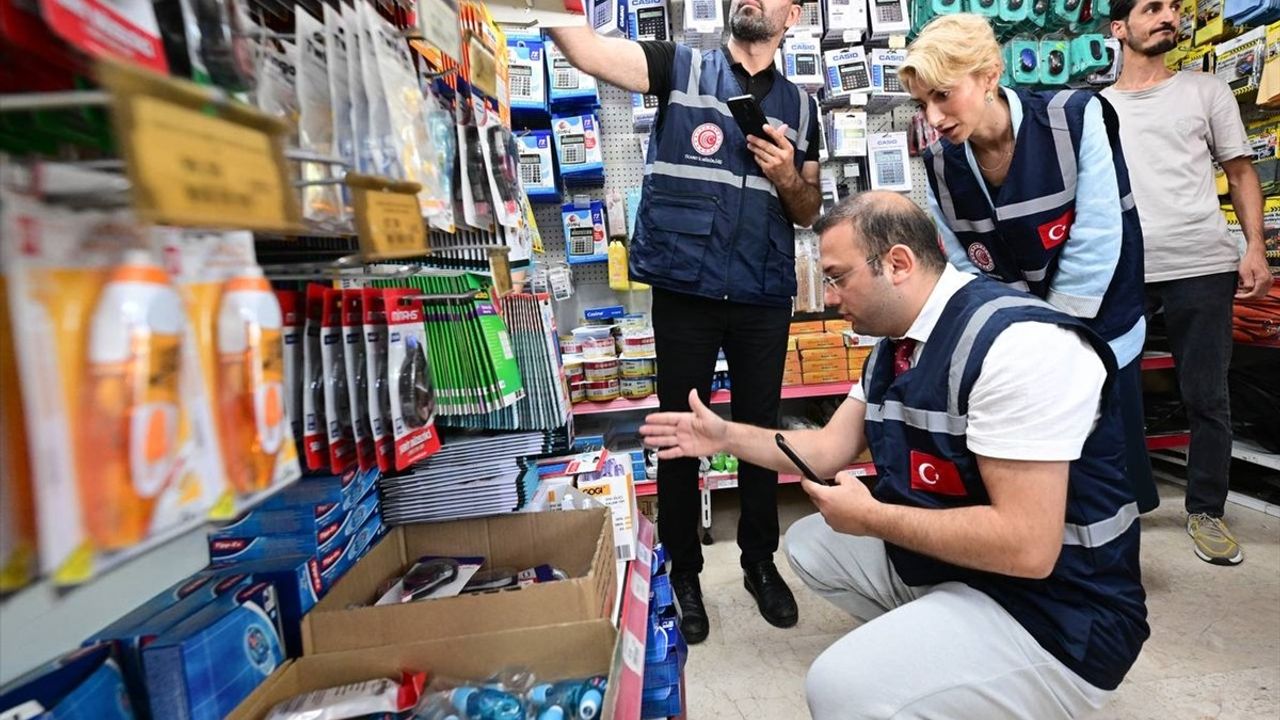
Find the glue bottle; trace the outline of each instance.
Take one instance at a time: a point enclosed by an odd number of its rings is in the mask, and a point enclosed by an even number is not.
[[[630,290],[630,285],[628,269],[628,252],[626,247],[620,239],[615,238],[610,240],[607,253],[608,261],[608,267],[609,287],[614,290],[621,291]]]
[[[530,690],[528,695],[531,705],[539,710],[536,720],[593,720],[600,716],[606,684],[605,678],[598,676],[581,680],[569,680],[548,684],[537,685]]]
[[[224,287],[217,323],[219,420],[224,460],[229,482],[238,493],[244,494],[264,490],[270,485],[275,457],[283,444],[286,416],[284,409],[282,315],[279,304],[260,268],[254,267],[229,280]]]
[[[146,538],[157,499],[172,480],[176,466],[182,418],[179,390],[182,332],[184,325],[183,303],[164,272],[144,250],[125,253],[122,263],[111,271],[89,323],[87,381],[77,477],[86,532],[96,546],[105,550],[123,549]]]

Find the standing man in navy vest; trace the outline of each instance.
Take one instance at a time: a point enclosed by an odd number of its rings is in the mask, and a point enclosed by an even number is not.
[[[1080,320],[1005,284],[958,271],[945,260],[928,216],[906,198],[888,193],[866,193],[844,200],[814,226],[820,237],[828,305],[836,305],[858,332],[885,337],[868,360],[861,380],[824,428],[783,433],[819,477],[837,477],[834,487],[803,481],[821,514],[800,520],[787,531],[787,554],[807,586],[865,623],[828,648],[809,669],[805,692],[815,720],[938,718],[1066,720],[1097,710],[1127,674],[1149,633],[1139,562],[1140,529],[1134,491],[1125,477],[1115,359],[1105,342]],[[693,398],[693,412],[652,414],[640,431],[661,456],[698,456],[722,450],[780,470],[797,471],[773,443],[774,430],[724,421]],[[877,482],[871,491],[843,468],[868,445],[876,462]]]
[[[1228,375],[1232,351],[1233,298],[1259,298],[1266,295],[1273,281],[1265,257],[1263,230],[1263,196],[1236,98],[1226,82],[1213,74],[1169,71],[1164,56],[1176,46],[1180,0],[1115,0],[1111,6],[1112,34],[1125,45],[1121,75],[1116,84],[1102,92],[1120,117],[1119,131],[1126,155],[1137,160],[1129,169],[1145,240],[1145,287],[1148,312],[1162,310],[1191,434],[1187,460],[1186,524],[1197,556],[1208,563],[1231,566],[1243,561],[1243,551],[1223,520],[1228,492],[1232,444]],[[1231,200],[1247,242],[1242,249],[1230,235],[1219,204],[1212,163],[1219,162],[1227,178]]]
[[[660,405],[664,411],[687,411],[692,389],[707,403],[718,351],[725,349],[733,391],[730,409],[736,421],[760,425],[777,424],[792,298],[796,290],[793,225],[810,226],[821,208],[816,103],[775,69],[774,56],[787,29],[798,21],[802,8],[792,0],[733,0],[728,44],[708,53],[670,42],[636,42],[602,37],[586,27],[553,29],[552,37],[570,61],[582,71],[624,89],[658,96],[659,111],[646,160],[646,177],[630,253],[632,278],[652,285]],[[674,560],[671,577],[681,612],[681,628],[689,643],[702,642],[710,631],[698,577],[704,563],[699,538],[698,458],[668,458],[659,463],[659,535]],[[799,618],[794,598],[772,562],[779,543],[776,472],[746,461],[739,466],[740,517],[738,537],[745,584],[767,622],[780,627],[792,627]],[[765,138],[743,135],[725,103],[729,98],[752,94],[769,120]]]

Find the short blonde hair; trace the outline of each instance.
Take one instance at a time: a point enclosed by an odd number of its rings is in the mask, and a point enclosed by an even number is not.
[[[990,24],[983,16],[970,13],[940,15],[930,21],[908,48],[908,57],[899,69],[899,79],[910,92],[918,82],[929,88],[950,87],[963,76],[973,74],[987,74],[994,70],[998,74],[1003,70],[1003,61],[1000,48]]]

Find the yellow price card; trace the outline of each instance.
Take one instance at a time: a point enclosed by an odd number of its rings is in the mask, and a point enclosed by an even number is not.
[[[362,256],[367,260],[415,257],[425,255],[428,251],[426,228],[416,195],[422,187],[416,183],[392,181],[376,177],[348,174],[347,183],[352,190],[356,226]]]

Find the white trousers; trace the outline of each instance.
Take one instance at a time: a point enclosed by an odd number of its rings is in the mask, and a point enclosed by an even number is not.
[[[805,686],[811,716],[817,720],[1047,720],[1077,718],[1101,707],[1110,692],[1092,686],[1047,652],[1011,615],[987,595],[959,582],[917,587],[905,585],[893,568],[883,540],[836,533],[817,513],[796,522],[786,534],[786,551],[792,568],[813,591],[865,622],[824,651],[811,666]]]

